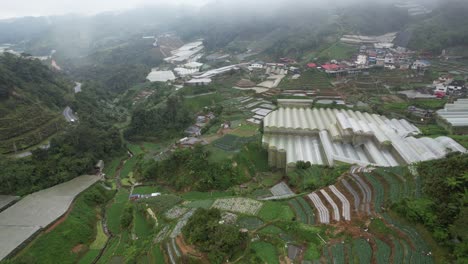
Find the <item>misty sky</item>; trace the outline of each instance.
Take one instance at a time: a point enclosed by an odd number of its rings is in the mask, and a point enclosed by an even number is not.
[[[117,11],[132,8],[163,3],[179,5],[180,4],[201,5],[207,2],[206,0],[0,0],[0,18],[7,18],[27,16],[34,16],[57,15],[70,13],[87,14],[94,14],[106,11]]]

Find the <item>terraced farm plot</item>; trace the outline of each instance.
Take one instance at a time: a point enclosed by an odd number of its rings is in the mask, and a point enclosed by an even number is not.
[[[222,210],[227,211],[252,215],[256,215],[262,207],[262,203],[258,201],[251,199],[247,198],[243,198],[237,197],[239,198],[231,198],[217,199],[214,203],[212,207]]]
[[[375,241],[377,246],[376,259],[378,264],[385,264],[389,262],[390,257],[391,253],[391,249],[389,245],[388,245],[384,242],[376,238],[375,237]]]
[[[256,140],[257,138],[256,136],[248,137],[244,137],[236,136],[231,134],[227,134],[221,138],[214,141],[212,144],[216,147],[226,151],[236,151],[240,149],[245,144]]]
[[[371,263],[372,255],[372,249],[368,242],[366,240],[362,239],[356,239],[354,240],[353,241],[353,254],[358,261],[358,263]]]
[[[251,248],[256,252],[256,255],[260,257],[264,263],[272,264],[279,263],[277,250],[272,244],[260,241],[261,242],[255,242],[251,244]]]
[[[383,206],[384,200],[384,196],[385,194],[384,189],[382,185],[373,175],[368,173],[364,173],[365,178],[372,186],[374,197],[374,208],[375,212],[380,213],[382,209],[380,208]]]
[[[264,223],[263,221],[255,217],[251,217],[245,216],[247,217],[242,217],[237,221],[237,225],[242,228],[245,228],[249,230],[253,230],[258,228],[262,226]]]
[[[324,89],[330,89],[331,87],[330,81],[325,73],[320,72],[316,70],[307,70],[302,73],[299,79],[294,80],[289,77],[283,79],[279,86],[281,88],[288,90],[301,90]]]
[[[289,204],[292,208],[296,217],[296,221],[297,221],[308,224],[307,223],[309,222],[306,214],[303,209],[299,203],[296,199],[293,199],[289,201]]]
[[[331,245],[331,250],[333,261],[333,263],[345,263],[345,256],[344,245],[341,243],[339,243],[332,246]]]
[[[267,201],[269,202],[265,202],[258,214],[259,217],[265,221],[280,220],[290,221],[294,216],[294,214],[291,210],[289,206],[284,203],[280,202],[275,202]]]

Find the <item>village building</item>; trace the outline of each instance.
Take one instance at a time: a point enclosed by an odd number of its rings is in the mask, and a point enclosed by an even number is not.
[[[429,61],[425,60],[417,60],[413,62],[412,69],[415,70],[422,70],[427,68],[431,66],[431,63]]]
[[[212,81],[211,78],[207,78],[195,79],[195,78],[185,82],[186,85],[193,86],[205,86],[211,84]]]

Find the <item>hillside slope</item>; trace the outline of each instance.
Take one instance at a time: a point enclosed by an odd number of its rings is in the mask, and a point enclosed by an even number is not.
[[[409,28],[409,32],[412,34],[409,44],[409,48],[416,50],[424,50],[438,53],[447,48],[459,46],[468,46],[468,31],[466,30],[468,27],[468,2],[460,0],[453,0],[451,1],[444,1],[435,9],[431,15],[423,19],[419,19],[412,24]]]
[[[42,65],[39,61],[16,57],[10,54],[4,54],[0,59],[0,153],[11,153],[17,150],[21,150],[37,144],[48,138],[62,127],[64,121],[60,113],[66,102],[66,97],[71,91],[71,85],[65,79],[49,70],[46,66]]]

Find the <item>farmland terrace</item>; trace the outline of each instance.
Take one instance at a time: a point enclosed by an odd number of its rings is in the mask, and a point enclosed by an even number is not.
[[[27,196],[12,206],[0,213],[0,240],[2,243],[0,246],[0,260],[6,257],[31,238],[32,236],[51,224],[61,216],[66,213],[76,196],[89,187],[98,181],[101,178],[93,175],[84,175],[69,181],[44,190],[33,193]]]

